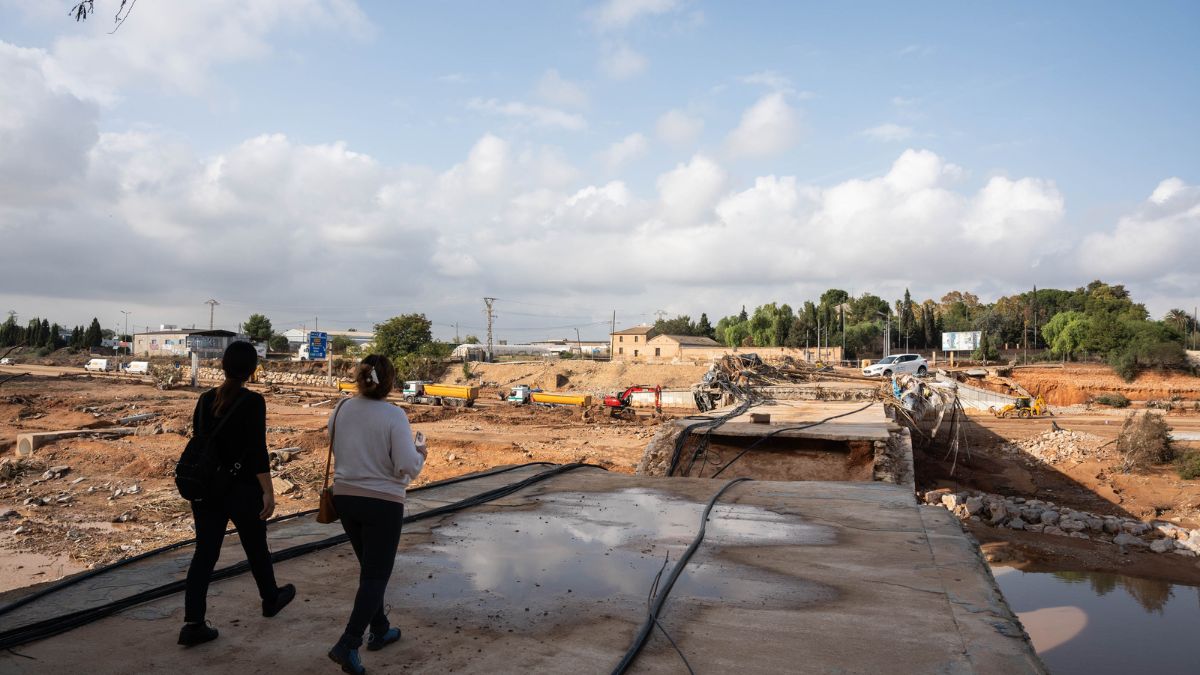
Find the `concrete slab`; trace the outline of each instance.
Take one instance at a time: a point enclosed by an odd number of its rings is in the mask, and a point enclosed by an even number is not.
[[[847,413],[851,414],[805,429],[783,431],[774,435],[784,438],[807,438],[838,441],[864,440],[885,441],[889,438],[889,431],[894,425],[886,416],[883,403],[876,403],[861,410],[863,403],[840,401],[818,401],[797,400],[793,401],[776,401],[755,406],[748,412],[723,423],[714,434],[724,436],[763,436],[782,428],[800,426]],[[696,422],[699,417],[716,417],[723,413],[720,409],[674,422],[680,426],[687,426]],[[751,414],[770,414],[770,424],[765,424],[751,422]]]
[[[697,672],[846,672],[1037,673],[1044,672],[1017,621],[1005,605],[975,546],[945,511],[918,507],[908,488],[880,483],[754,482],[735,485],[712,512],[707,537],[666,603],[661,621]],[[407,526],[387,596],[391,619],[405,631],[401,644],[380,652],[362,653],[371,672],[605,672],[618,662],[645,615],[647,592],[666,559],[672,564],[694,536],[704,504],[723,481],[637,477],[580,468],[490,504]],[[339,635],[355,591],[357,571],[352,550],[343,545],[277,564],[278,578],[298,585],[299,599],[274,620],[258,616],[257,594],[248,575],[213,584],[209,618],[222,632],[218,641],[185,651],[173,645],[182,616],[180,596],[148,603],[66,634],[0,654],[0,672],[92,672],[336,672],[323,654]],[[633,672],[680,673],[682,662],[661,634],[654,634]],[[424,491],[408,505],[412,513],[484,489],[483,481]],[[111,593],[119,584],[98,578],[75,598],[80,603]],[[177,563],[167,560],[142,568],[145,575],[177,576]],[[489,487],[528,476],[535,468],[485,479]],[[317,525],[298,521],[285,528],[298,540]]]

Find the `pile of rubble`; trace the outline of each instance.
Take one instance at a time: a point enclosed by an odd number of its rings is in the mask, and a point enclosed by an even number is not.
[[[1048,501],[970,491],[955,492],[948,489],[939,489],[926,492],[923,499],[926,504],[944,507],[964,521],[1017,530],[1106,542],[1131,549],[1143,549],[1158,553],[1171,553],[1190,558],[1200,557],[1200,528],[1190,530],[1167,522],[1148,523],[1135,519],[1093,514],[1058,506]]]
[[[1060,429],[1048,431],[1018,443],[1007,443],[1001,447],[1001,451],[1016,454],[1021,454],[1046,464],[1056,464],[1069,461],[1076,463],[1084,461],[1112,458],[1114,452],[1102,438],[1088,433]]]
[[[262,375],[258,376],[256,381],[267,384],[278,384],[314,387],[328,387],[328,374],[298,373],[279,371],[267,371]],[[224,372],[218,368],[203,367],[199,367],[199,379],[203,382],[220,382],[224,380]],[[180,381],[188,381],[190,377],[190,366],[185,366],[180,369]]]

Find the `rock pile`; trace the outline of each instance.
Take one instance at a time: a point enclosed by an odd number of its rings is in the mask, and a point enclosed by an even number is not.
[[[1158,553],[1170,553],[1192,558],[1200,557],[1200,528],[1191,530],[1164,522],[1147,523],[1139,520],[1094,514],[1059,506],[1048,501],[970,491],[955,492],[948,489],[926,491],[923,496],[925,504],[944,507],[963,520],[996,527],[1090,540],[1102,541],[1132,549],[1143,549]]]
[[[1024,455],[1046,464],[1056,464],[1069,461],[1078,463],[1082,461],[1111,458],[1114,454],[1111,445],[1104,447],[1105,443],[1102,438],[1091,434],[1066,430],[1051,430],[1018,443],[1008,443],[1000,448],[1005,452]]]
[[[317,387],[328,387],[328,376],[324,374],[298,373],[268,370],[260,382],[268,384],[278,384]],[[203,367],[199,368],[199,380],[206,382],[220,382],[224,380],[224,373],[218,368]],[[187,381],[190,377],[190,366],[183,366],[181,370],[181,381]],[[336,378],[340,381],[344,378]]]

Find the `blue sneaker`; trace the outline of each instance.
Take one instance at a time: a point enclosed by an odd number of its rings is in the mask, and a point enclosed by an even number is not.
[[[341,666],[342,671],[351,675],[365,675],[366,670],[360,661],[357,648],[353,649],[348,648],[339,643],[332,648],[328,653],[328,658]]]
[[[393,627],[381,634],[369,633],[366,645],[367,650],[372,651],[377,651],[388,645],[399,641],[401,637],[401,631],[397,628]]]

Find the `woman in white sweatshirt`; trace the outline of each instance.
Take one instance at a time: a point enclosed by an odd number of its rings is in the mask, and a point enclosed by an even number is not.
[[[367,650],[377,650],[400,639],[400,629],[391,627],[384,611],[384,596],[398,547],[404,510],[406,487],[422,470],[427,455],[422,436],[415,442],[405,411],[385,400],[395,381],[395,368],[385,356],[371,355],[363,359],[356,372],[358,395],[341,403],[330,417],[329,430],[332,436],[335,467],[333,490],[336,510],[360,564],[359,585],[346,630],[328,655],[347,673],[357,675],[366,672],[357,654],[368,626]]]

